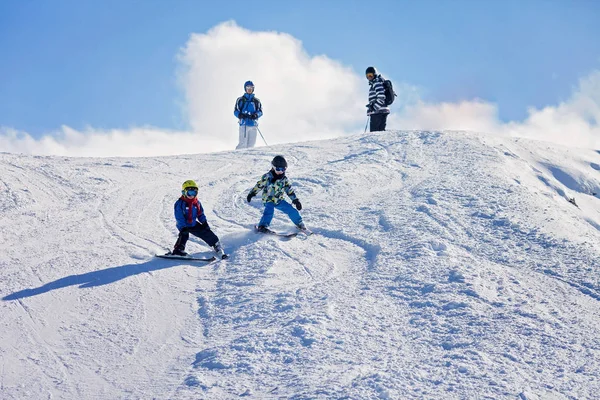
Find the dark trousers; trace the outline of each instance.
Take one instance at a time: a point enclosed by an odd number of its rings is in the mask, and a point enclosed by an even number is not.
[[[183,251],[189,238],[190,233],[206,242],[211,247],[215,245],[219,240],[215,233],[211,230],[207,223],[204,225],[198,223],[193,227],[189,228],[185,228],[180,231],[178,238],[174,247],[177,250]]]
[[[376,114],[372,114],[370,117],[370,132],[383,131],[385,131],[387,118],[388,114],[386,113],[378,113]]]

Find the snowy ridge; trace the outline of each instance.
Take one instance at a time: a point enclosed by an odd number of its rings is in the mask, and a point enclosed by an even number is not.
[[[600,388],[600,198],[600,154],[592,150],[569,149],[546,143],[461,132],[400,131],[212,154],[133,159],[40,157],[0,154],[0,267],[3,277],[0,286],[1,355],[0,390],[3,399],[108,399],[228,399],[233,398],[462,399],[466,398],[571,399],[594,398]],[[285,154],[290,166],[287,172],[304,207],[301,214],[315,235],[285,240],[252,232],[263,208],[257,199],[247,204],[245,196],[276,154]],[[209,222],[232,258],[204,265],[152,258],[154,253],[171,248],[177,235],[171,208],[185,179],[196,179]],[[187,251],[201,256],[212,255],[208,247],[191,238]],[[276,212],[273,228],[289,230],[292,224]]]

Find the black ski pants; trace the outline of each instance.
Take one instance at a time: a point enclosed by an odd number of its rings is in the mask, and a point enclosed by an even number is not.
[[[208,223],[202,224],[198,223],[193,227],[185,228],[180,231],[178,238],[174,247],[175,250],[179,250],[183,251],[189,238],[190,233],[206,242],[210,247],[214,246],[219,240],[215,233],[209,227]]]
[[[385,131],[388,113],[375,113],[370,116],[370,132],[383,131]]]

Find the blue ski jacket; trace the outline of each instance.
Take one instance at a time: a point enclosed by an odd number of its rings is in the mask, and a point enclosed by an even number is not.
[[[239,119],[239,123],[242,127],[243,125],[250,126],[254,126],[258,125],[257,120],[263,115],[261,101],[252,94],[247,93],[237,99],[235,104],[234,113],[235,117]],[[256,119],[248,118],[239,118],[243,113],[250,115],[256,114]]]
[[[195,226],[197,221],[203,224],[207,222],[202,205],[196,198],[192,199],[188,199],[182,195],[174,204],[174,214],[176,221],[176,225],[179,230]]]

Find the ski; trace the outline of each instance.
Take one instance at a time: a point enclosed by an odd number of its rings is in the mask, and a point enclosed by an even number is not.
[[[284,232],[280,232],[274,231],[266,227],[266,231],[259,231],[257,226],[256,224],[254,228],[257,233],[260,233],[266,234],[287,238],[292,238],[298,235],[299,232],[290,232],[288,233]]]
[[[315,233],[307,228],[302,230],[301,230],[297,233],[301,233],[307,236],[309,236],[313,234]]]
[[[191,256],[180,256],[172,254],[169,252],[170,253],[162,254],[156,254],[155,256],[159,258],[169,259],[182,260],[195,261],[199,261],[208,262],[215,261],[217,258],[213,256],[208,258],[195,257]]]

